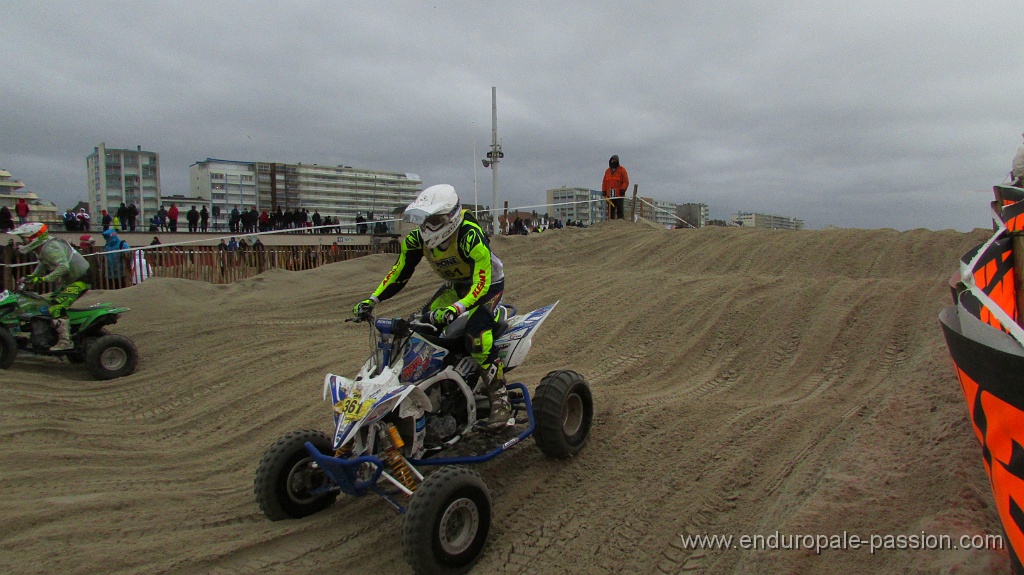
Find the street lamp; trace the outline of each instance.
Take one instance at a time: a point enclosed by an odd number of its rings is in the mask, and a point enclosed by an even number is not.
[[[492,169],[493,173],[493,192],[494,208],[493,221],[498,223],[497,188],[497,168],[499,160],[504,157],[501,146],[495,139],[492,143],[492,150],[486,153],[486,159],[481,160],[483,167]],[[505,232],[499,228],[496,223],[493,229],[495,234],[501,235]],[[494,136],[496,139],[496,130]]]

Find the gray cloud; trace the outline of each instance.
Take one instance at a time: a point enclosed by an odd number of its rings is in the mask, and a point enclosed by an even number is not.
[[[1023,130],[1018,94],[1024,66],[1008,21],[1020,11],[1016,1],[932,3],[867,1],[848,6],[791,0],[760,8],[748,2],[689,3],[669,2],[623,3],[519,2],[493,8],[472,2],[295,2],[10,2],[0,23],[0,55],[9,68],[0,94],[6,111],[0,124],[0,164],[38,193],[67,208],[85,196],[85,158],[99,142],[160,152],[164,191],[179,194],[187,188],[188,166],[207,157],[346,165],[417,173],[429,184],[448,182],[471,198],[475,173],[482,203],[490,203],[491,172],[479,165],[491,136],[491,86],[497,86],[499,135],[506,157],[499,169],[501,197],[516,205],[542,204],[546,189],[563,185],[598,187],[608,156],[618,153],[642,195],[673,202],[704,201],[720,219],[739,209],[804,218],[812,229],[827,225],[968,230],[989,225],[990,187],[1004,179]]]

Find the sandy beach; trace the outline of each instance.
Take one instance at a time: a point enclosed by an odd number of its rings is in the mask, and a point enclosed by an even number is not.
[[[961,255],[992,232],[861,230],[781,231],[729,228],[669,231],[615,220],[592,227],[492,239],[492,246],[506,264],[506,300],[524,311],[560,301],[539,331],[526,363],[508,375],[532,388],[551,370],[569,368],[585,375],[593,391],[596,415],[589,443],[576,459],[549,461],[531,441],[477,468],[492,493],[495,515],[488,545],[474,572],[549,575],[565,573],[849,574],[1009,574],[1006,550],[861,549],[694,549],[682,544],[683,535],[944,535],[1002,534],[989,485],[936,314],[951,301],[947,280]],[[302,272],[274,271],[226,286],[154,277],[125,291],[90,291],[81,303],[112,301],[132,308],[111,331],[134,339],[142,358],[134,376],[94,382],[82,366],[24,356],[0,376],[0,518],[0,574],[409,574],[402,556],[399,515],[377,497],[341,498],[332,508],[304,520],[269,522],[253,497],[253,477],[263,452],[283,433],[300,428],[332,429],[330,406],[321,399],[324,373],[354,374],[368,353],[366,327],[343,321],[389,270],[395,256],[374,255]],[[439,281],[423,263],[402,295],[379,306],[382,315],[406,315],[431,295]]]

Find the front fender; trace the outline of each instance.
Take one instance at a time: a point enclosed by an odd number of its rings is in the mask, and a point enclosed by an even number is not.
[[[432,410],[432,403],[424,392],[414,386],[399,383],[399,369],[387,367],[378,376],[355,380],[332,374],[325,376],[324,396],[326,400],[329,392],[335,410],[336,433],[334,439],[334,447],[336,448],[350,441],[359,430],[379,420],[397,408],[399,417],[412,417],[418,420],[424,412]]]

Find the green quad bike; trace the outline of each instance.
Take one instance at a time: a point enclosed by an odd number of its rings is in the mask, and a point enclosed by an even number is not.
[[[48,349],[57,343],[58,336],[48,311],[50,300],[46,297],[31,291],[21,289],[17,291],[0,290],[0,369],[10,369],[20,350],[34,355],[64,357],[72,363],[85,363],[91,375],[98,380],[107,380],[129,375],[135,371],[138,361],[138,353],[135,344],[124,336],[108,333],[106,326],[115,324],[120,314],[130,310],[124,307],[114,307],[109,303],[94,304],[87,307],[68,309],[68,315],[74,349],[55,351]]]

